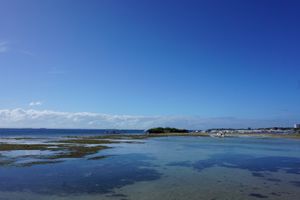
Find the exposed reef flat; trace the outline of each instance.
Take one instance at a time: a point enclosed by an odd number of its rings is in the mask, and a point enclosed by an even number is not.
[[[191,133],[158,133],[138,135],[116,135],[84,136],[69,136],[58,139],[50,139],[41,141],[38,144],[36,138],[2,138],[3,141],[0,144],[0,166],[21,166],[25,167],[34,165],[47,164],[62,162],[67,159],[76,158],[85,158],[86,156],[95,154],[104,149],[113,148],[112,144],[129,143],[142,143],[149,138],[162,137],[186,136],[193,137],[209,137],[214,135],[206,133]],[[300,134],[246,134],[226,133],[225,137],[248,137],[271,138],[291,138],[298,139],[300,138]],[[103,159],[108,156],[96,155],[92,157],[87,158],[88,160]],[[15,156],[7,156],[7,153],[21,152]],[[27,154],[22,156],[22,150]],[[35,141],[35,143],[28,143],[28,141]],[[8,142],[13,139],[13,142]],[[31,153],[38,151],[38,153]]]
[[[102,150],[112,148],[110,144],[131,143],[143,143],[145,139],[156,137],[179,136],[190,136],[185,133],[162,133],[160,134],[129,135],[112,135],[90,136],[72,136],[62,137],[59,139],[49,139],[45,141],[45,138],[38,143],[38,139],[25,137],[15,138],[2,138],[2,142],[0,142],[0,166],[14,166],[25,167],[35,165],[48,164],[62,162],[67,159],[76,158],[84,158],[89,155],[95,154]],[[103,159],[108,156],[96,155],[93,157],[86,158],[89,160]],[[198,134],[189,135],[192,136],[209,136],[206,134]],[[9,152],[10,156],[5,155]],[[29,143],[33,141],[35,143]]]
[[[82,138],[72,139],[68,140],[66,139],[55,141],[50,140],[46,142],[39,144],[22,144],[22,140],[18,140],[18,143],[0,143],[0,166],[21,166],[23,167],[35,165],[55,163],[64,161],[65,159],[74,158],[83,158],[88,155],[94,154],[104,149],[110,148],[108,144],[116,143],[120,143],[120,141],[103,140],[95,139],[87,139],[84,137]],[[6,155],[8,153],[11,155]]]

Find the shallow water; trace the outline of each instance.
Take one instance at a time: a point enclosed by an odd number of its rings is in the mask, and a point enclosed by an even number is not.
[[[238,199],[281,199],[298,200],[300,196],[300,141],[288,139],[238,138],[182,137],[164,137],[143,140],[144,143],[129,143],[111,144],[112,148],[84,158],[76,159],[70,159],[65,162],[22,167],[0,166],[0,198],[9,200],[16,199],[72,199],[153,200],[161,199],[166,200],[193,200],[206,199],[210,200],[225,199],[231,200]],[[89,159],[104,155],[108,157],[101,159]]]

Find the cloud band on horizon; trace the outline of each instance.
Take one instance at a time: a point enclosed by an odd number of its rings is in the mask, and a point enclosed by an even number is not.
[[[0,110],[0,127],[3,128],[74,128],[107,129],[145,129],[160,126],[167,126],[180,128],[197,129],[220,128],[233,128],[262,127],[285,126],[291,126],[297,121],[289,121],[282,119],[243,119],[231,117],[226,117],[206,118],[198,116],[145,116],[123,115],[116,115],[86,112],[65,112],[46,110],[25,109],[18,108],[14,109],[4,109]]]

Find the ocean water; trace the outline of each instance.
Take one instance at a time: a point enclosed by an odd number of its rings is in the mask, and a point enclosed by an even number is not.
[[[229,200],[281,199],[300,200],[300,140],[265,138],[222,138],[200,137],[161,137],[142,140],[138,143],[129,143],[111,144],[111,148],[87,157],[78,159],[69,159],[65,162],[22,167],[0,166],[0,200],[31,199],[44,199],[75,200],[79,199],[128,200]],[[88,159],[98,156],[106,156],[102,159]]]
[[[86,136],[93,135],[114,134],[143,134],[145,130],[132,130],[110,129],[47,129],[43,128],[39,129],[35,128],[34,129],[28,128],[15,128],[17,129],[11,128],[0,128],[0,138],[7,137],[22,137],[20,136],[29,137],[49,137],[70,136]]]

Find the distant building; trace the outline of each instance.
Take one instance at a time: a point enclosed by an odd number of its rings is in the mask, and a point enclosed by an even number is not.
[[[295,123],[294,128],[300,128],[300,124],[296,124]]]

